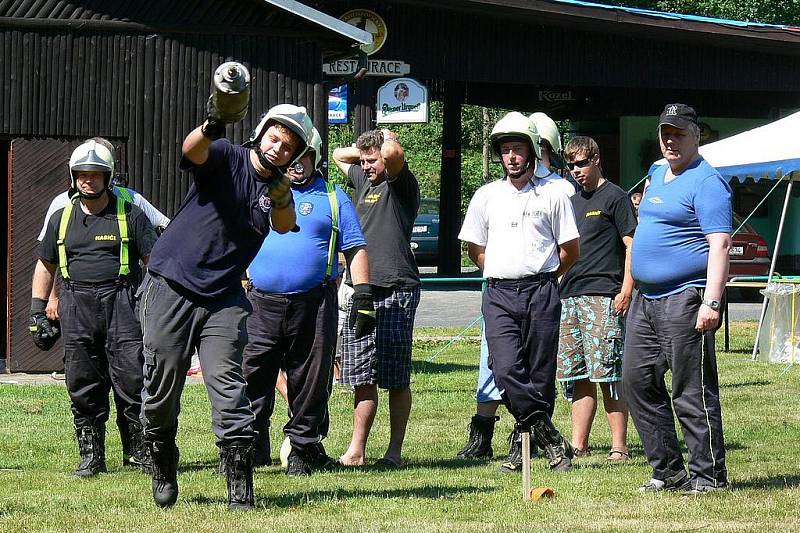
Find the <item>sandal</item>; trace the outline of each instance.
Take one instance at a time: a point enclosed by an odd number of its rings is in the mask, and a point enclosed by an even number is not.
[[[606,459],[609,462],[615,463],[627,461],[630,457],[629,452],[625,450],[615,449],[611,449]]]
[[[582,448],[573,447],[573,451],[574,457],[580,458],[583,457],[587,457],[591,455],[591,447],[587,446],[588,447],[580,449]]]
[[[391,460],[384,457],[384,458],[378,460],[374,463],[373,468],[380,470],[397,470],[402,468],[403,464]]]

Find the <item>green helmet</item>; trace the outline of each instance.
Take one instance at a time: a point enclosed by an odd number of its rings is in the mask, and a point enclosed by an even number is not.
[[[314,152],[314,168],[319,168],[322,160],[322,141],[321,136],[318,130],[314,127],[312,127],[312,131],[309,140],[309,150]]]
[[[533,122],[521,113],[517,112],[511,112],[507,114],[496,123],[491,133],[490,138],[492,153],[492,160],[495,162],[501,162],[500,149],[500,145],[505,139],[514,138],[526,140],[529,144],[532,152],[536,158],[541,158],[541,151],[539,141],[539,135]]]
[[[563,157],[563,148],[560,133],[556,124],[549,116],[541,112],[534,112],[529,118],[535,126],[541,140],[546,140],[550,145],[552,149],[551,164],[558,168],[565,168],[565,163]]]

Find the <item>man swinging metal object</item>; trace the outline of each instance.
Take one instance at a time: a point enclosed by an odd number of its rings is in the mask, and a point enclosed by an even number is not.
[[[57,267],[63,280],[60,304],[61,325],[65,341],[65,379],[71,401],[81,460],[74,474],[79,477],[90,477],[106,471],[105,452],[105,426],[110,410],[108,394],[113,390],[117,406],[122,413],[117,419],[123,446],[123,463],[150,469],[150,461],[144,445],[140,419],[142,380],[142,335],[134,309],[135,281],[139,279],[139,259],[146,262],[156,238],[155,231],[145,215],[139,208],[111,194],[109,188],[114,166],[113,156],[105,146],[91,140],[79,146],[72,154],[69,165],[71,179],[70,202],[49,219],[41,245],[32,283],[31,332],[37,346],[44,349],[52,347],[57,331],[46,315],[47,300]]]
[[[224,136],[226,125],[242,119],[248,107],[222,105],[225,99],[239,100],[249,84],[239,83],[235,91],[225,92],[217,84],[207,106],[206,120],[183,139],[181,168],[190,171],[194,180],[177,214],[154,248],[148,273],[142,284],[139,309],[143,332],[145,366],[143,412],[146,439],[153,457],[152,495],[157,506],[164,507],[174,505],[178,496],[176,438],[181,395],[192,356],[197,350],[212,407],[212,424],[226,472],[229,510],[249,509],[254,507],[253,478],[254,414],[245,393],[245,383],[242,373],[242,353],[247,341],[246,319],[253,308],[246,298],[240,280],[271,228],[282,234],[294,229],[296,220],[290,181],[284,171],[306,152],[312,125],[305,108],[281,103],[268,111],[245,146],[234,146]],[[238,65],[240,83],[249,79],[243,66]]]

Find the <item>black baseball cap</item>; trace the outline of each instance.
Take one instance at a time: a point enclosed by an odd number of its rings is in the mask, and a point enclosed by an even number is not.
[[[697,115],[694,109],[686,104],[675,103],[666,105],[659,118],[659,126],[666,124],[682,129],[688,128],[690,124],[698,125]]]

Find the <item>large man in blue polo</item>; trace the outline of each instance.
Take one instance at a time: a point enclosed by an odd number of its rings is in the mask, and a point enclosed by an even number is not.
[[[640,204],[639,221],[632,247],[632,275],[639,288],[632,301],[627,320],[623,365],[623,383],[631,415],[639,434],[649,463],[653,469],[653,477],[640,488],[641,492],[679,490],[698,495],[726,488],[727,474],[713,332],[719,327],[721,302],[727,277],[732,217],[730,187],[720,174],[703,159],[698,150],[700,129],[694,109],[683,104],[669,104],[661,113],[658,131],[661,149],[667,163],[654,171]],[[688,450],[688,475],[685,469],[673,416],[673,404]],[[671,398],[664,381],[666,370],[672,371],[672,393]]]
[[[289,454],[287,475],[308,475],[333,463],[320,443],[327,435],[329,422],[328,403],[331,389],[338,320],[337,288],[338,252],[344,253],[355,286],[366,289],[369,297],[359,299],[361,310],[358,320],[371,325],[374,321],[374,312],[369,285],[366,243],[353,205],[345,193],[324,178],[318,169],[321,158],[321,136],[313,128],[308,151],[289,172],[299,231],[283,234],[270,233],[249,268],[248,298],[254,309],[247,322],[248,342],[244,352],[243,373],[247,383],[247,391],[256,419],[255,466],[270,464],[269,425],[275,402],[275,385],[280,368],[286,369],[290,418],[283,429],[293,448]],[[284,264],[286,268],[275,268],[275,264]]]

